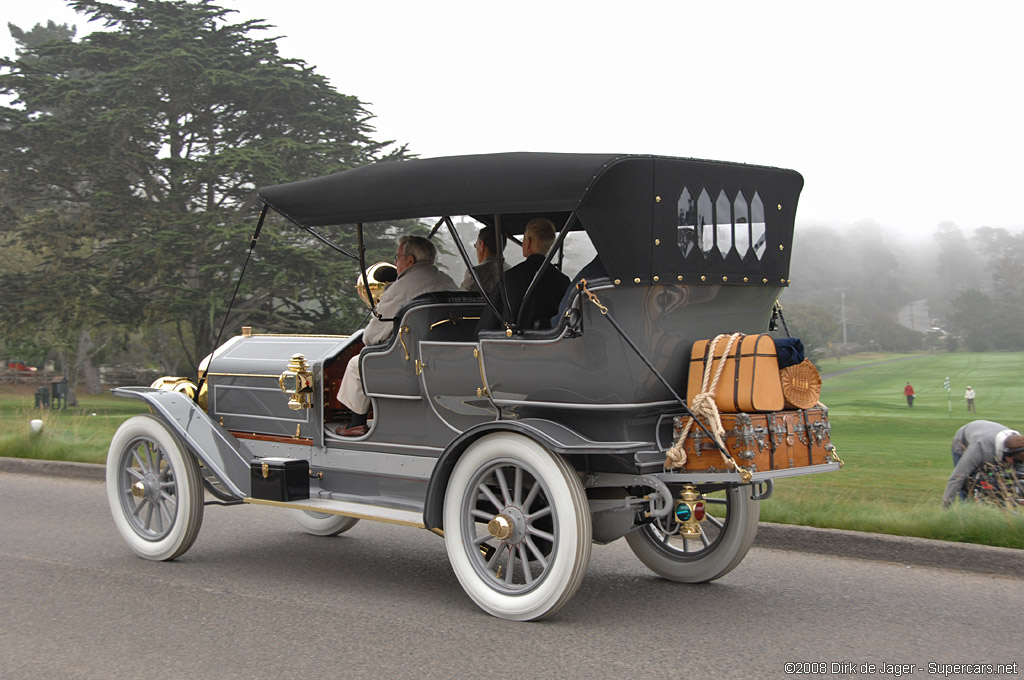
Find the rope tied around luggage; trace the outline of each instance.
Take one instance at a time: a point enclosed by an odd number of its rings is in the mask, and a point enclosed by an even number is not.
[[[700,429],[714,441],[724,461],[736,471],[744,482],[749,482],[753,474],[739,465],[728,453],[722,438],[724,431],[713,396],[715,387],[721,375],[725,361],[721,362],[710,389],[707,389],[710,366],[706,367],[704,381],[705,389],[701,392],[708,392],[710,406],[698,406],[699,395],[694,401],[694,409],[691,409],[622,329],[597,296],[587,288],[587,281],[584,277],[577,285],[577,289],[586,295],[589,300],[599,309],[627,344],[638,356],[658,380],[664,385],[690,418],[682,435],[669,450],[665,468],[682,467],[687,460],[681,444],[685,439],[686,434],[695,422]],[[709,429],[695,417],[704,414],[709,407],[713,412],[713,430]],[[712,347],[712,357],[719,338],[729,338],[725,352],[727,354],[741,334],[733,334],[732,336],[722,335],[716,337]],[[676,460],[671,460],[672,454],[677,449]],[[705,409],[699,415],[696,408]],[[701,404],[706,400],[700,399]]]
[[[679,468],[685,465],[687,457],[684,447],[685,441],[697,417],[703,418],[707,423],[714,440],[718,444],[724,461],[741,473],[746,472],[730,457],[725,454],[724,429],[714,395],[726,363],[724,358],[728,356],[737,340],[743,336],[739,333],[717,335],[709,345],[709,356],[712,361],[706,361],[701,390],[694,398],[690,406],[692,414],[674,444],[666,453],[665,468]],[[722,339],[726,340],[722,361],[717,362],[717,369],[712,373],[719,344]]]

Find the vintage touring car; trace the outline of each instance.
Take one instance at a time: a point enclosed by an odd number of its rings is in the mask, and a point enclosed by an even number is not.
[[[148,388],[117,388],[116,394],[146,401],[152,413],[127,420],[112,439],[107,464],[108,497],[119,532],[134,551],[151,560],[171,560],[190,548],[201,526],[205,502],[266,504],[289,509],[305,532],[335,536],[364,518],[427,529],[442,536],[454,571],[469,596],[485,611],[506,619],[535,620],[557,611],[576,591],[587,568],[592,546],[624,538],[643,564],[664,578],[691,583],[717,580],[743,559],[757,531],[760,504],[777,478],[839,469],[822,408],[812,426],[808,412],[782,409],[777,420],[754,426],[742,412],[728,434],[740,455],[720,455],[704,427],[692,428],[698,440],[687,463],[665,461],[688,405],[683,397],[693,343],[724,333],[763,334],[788,275],[794,216],[803,178],[794,171],[730,163],[638,155],[511,153],[386,162],[258,191],[264,205],[311,232],[326,225],[355,224],[361,237],[364,223],[428,217],[452,236],[467,268],[472,265],[452,221],[470,219],[516,240],[530,218],[547,217],[560,227],[535,283],[547,267],[562,266],[570,278],[576,273],[563,257],[570,242],[589,242],[605,270],[572,288],[567,306],[550,328],[523,327],[479,293],[443,292],[414,297],[394,316],[392,336],[382,345],[363,346],[361,330],[349,336],[263,335],[245,329],[208,356],[198,382],[166,378]],[[367,434],[353,438],[334,434],[348,414],[335,395],[350,359],[356,355],[373,409]],[[498,314],[502,329],[478,331],[476,321],[488,307]],[[376,267],[368,279],[388,279]],[[809,453],[793,454],[810,440]]]

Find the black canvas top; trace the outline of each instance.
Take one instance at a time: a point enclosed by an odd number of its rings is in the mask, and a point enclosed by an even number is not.
[[[612,279],[632,283],[664,282],[786,285],[796,205],[804,180],[795,171],[743,164],[645,155],[536,153],[524,152],[443,157],[378,163],[317,178],[261,188],[258,195],[270,207],[303,227],[468,214],[489,225],[500,214],[505,233],[516,234],[530,217],[549,217],[560,229],[570,213],[577,212],[573,228],[585,228]]]
[[[283,215],[304,227],[451,215],[569,212],[576,208],[594,178],[609,164],[621,156],[602,154],[502,153],[407,160],[374,164],[313,179],[260,188],[259,195],[262,200]]]

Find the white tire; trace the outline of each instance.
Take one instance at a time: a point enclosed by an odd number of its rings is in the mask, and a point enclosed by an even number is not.
[[[202,524],[204,505],[204,493],[198,464],[173,433],[157,418],[151,415],[139,415],[126,420],[116,432],[109,447],[106,465],[106,488],[108,500],[116,527],[128,546],[143,558],[161,561],[172,560],[187,551],[195,541]]]
[[[677,533],[673,533],[675,520],[673,516],[645,525],[626,535],[627,542],[637,557],[653,572],[669,580],[688,583],[708,582],[724,576],[740,563],[753,543],[759,522],[760,502],[751,499],[751,487],[731,487],[704,496],[708,509],[723,508],[725,513],[709,514],[701,524],[702,533],[700,539],[682,539]]]
[[[340,515],[297,509],[289,509],[289,513],[305,532],[313,535],[329,537],[338,535],[347,531],[357,524],[360,519]]]
[[[527,437],[511,433],[494,433],[475,441],[457,462],[449,481],[444,502],[444,533],[447,552],[454,571],[466,593],[484,610],[499,618],[522,621],[541,619],[559,610],[578,589],[589,563],[591,548],[591,519],[585,493],[576,472],[566,461]],[[489,521],[494,520],[495,534],[488,529]]]

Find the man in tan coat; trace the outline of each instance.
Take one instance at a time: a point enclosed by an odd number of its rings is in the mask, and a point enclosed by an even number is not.
[[[458,290],[458,286],[448,275],[438,270],[435,265],[436,249],[432,242],[423,237],[406,235],[400,238],[396,249],[395,262],[398,278],[385,289],[376,308],[381,318],[373,317],[363,332],[363,343],[368,346],[383,343],[392,335],[394,326],[393,318],[405,302],[423,293]],[[351,437],[363,436],[368,433],[367,418],[371,402],[363,388],[358,355],[349,360],[338,394],[339,401],[354,412],[348,427],[336,429],[338,435]]]

